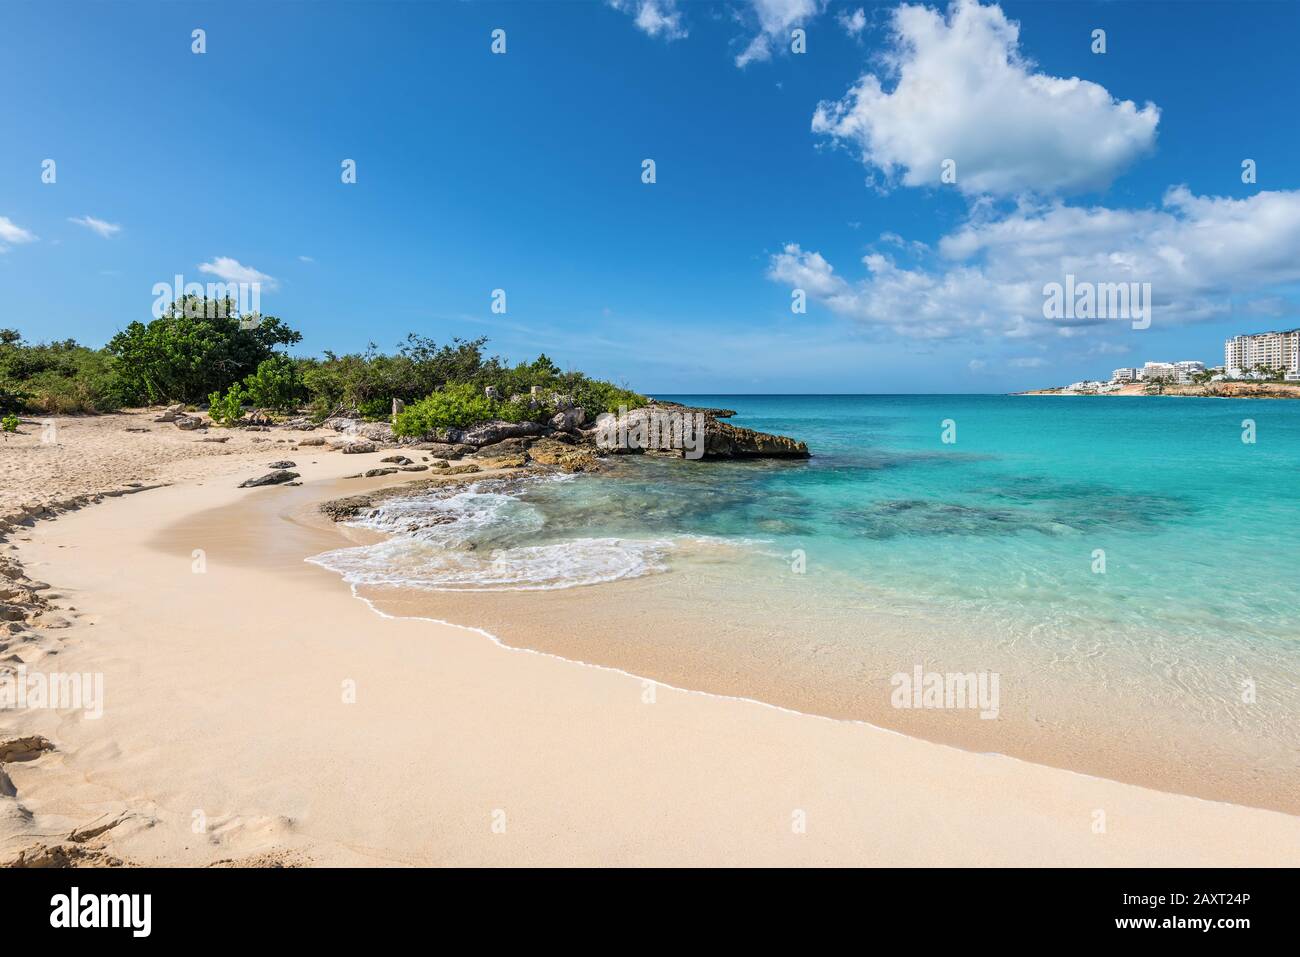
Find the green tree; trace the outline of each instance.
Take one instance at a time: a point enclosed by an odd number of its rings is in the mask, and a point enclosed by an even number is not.
[[[133,401],[155,403],[170,400],[196,403],[215,390],[222,390],[255,372],[259,364],[273,355],[276,346],[297,344],[302,336],[275,317],[237,316],[233,300],[211,300],[188,296],[176,301],[161,317],[146,324],[134,322],[112,338],[107,347],[123,394]]]

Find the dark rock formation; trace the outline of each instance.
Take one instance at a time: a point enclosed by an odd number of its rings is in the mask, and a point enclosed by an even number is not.
[[[422,442],[411,447],[415,449],[430,452],[434,455],[443,458],[458,458],[475,452],[477,447],[460,443],[430,442]]]
[[[539,435],[543,433],[543,426],[535,422],[527,421],[514,423],[502,421],[492,421],[473,426],[459,435],[459,442],[477,447],[494,444],[508,438]]]
[[[240,484],[239,488],[258,487],[283,483],[299,478],[299,474],[291,471],[280,470],[258,477],[249,479]]]
[[[810,454],[805,443],[785,436],[770,434],[736,426],[705,417],[705,458],[787,457],[792,458],[807,458]]]
[[[783,458],[806,458],[810,454],[805,443],[786,437],[734,426],[701,411],[679,406],[656,405],[629,411],[621,416],[606,414],[601,417],[593,434],[598,449],[619,454],[649,452],[672,454],[690,459]]]
[[[511,455],[519,455],[525,453],[528,449],[537,439],[532,436],[521,437],[504,439],[498,442],[482,446],[472,453],[475,458],[486,457],[497,457]]]

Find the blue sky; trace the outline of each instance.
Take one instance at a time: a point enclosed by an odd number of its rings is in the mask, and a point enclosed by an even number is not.
[[[302,353],[392,346],[410,330],[439,339],[488,335],[491,349],[516,360],[544,351],[560,362],[655,392],[863,392],[1000,391],[1073,381],[1151,359],[1221,361],[1225,335],[1299,325],[1300,219],[1294,52],[1300,4],[1044,3],[929,8],[797,0],[542,2],[5,4],[0,10],[0,51],[10,90],[0,121],[0,282],[9,318],[29,339],[73,337],[97,346],[131,320],[149,318],[155,283],[260,273],[263,309],[303,331]],[[1156,307],[1150,330],[1115,321],[1065,326],[1043,319],[1041,286],[1067,271],[1099,280],[1150,280]],[[937,181],[936,158],[956,157],[956,184]],[[791,313],[791,289],[806,289],[807,314]],[[490,53],[492,29],[506,29],[507,53]],[[806,30],[807,53],[789,52],[792,29]],[[357,183],[340,182],[340,162],[357,161]],[[1256,160],[1258,183],[1242,183],[1242,159]],[[207,53],[191,53],[193,29],[206,30]],[[655,160],[657,183],[641,183],[642,159]],[[57,182],[41,183],[41,162],[56,160]],[[490,311],[495,288],[506,290],[507,314]],[[1106,53],[1090,51],[1095,28],[1106,30]]]

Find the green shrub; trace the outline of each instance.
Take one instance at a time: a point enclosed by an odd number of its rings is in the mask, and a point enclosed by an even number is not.
[[[549,418],[555,412],[543,406],[533,408],[529,407],[527,400],[516,402],[505,401],[496,403],[494,418],[509,422],[544,421]]]
[[[243,380],[247,399],[256,407],[284,412],[294,411],[305,395],[298,364],[287,356],[276,354],[262,361],[255,372]]]
[[[19,420],[17,416],[10,414],[0,420],[0,431],[11,433],[17,432],[19,424]]]
[[[631,409],[644,406],[647,401],[646,397],[627,389],[602,381],[585,379],[571,390],[574,404],[583,407],[591,419],[603,412],[618,413],[620,406]]]
[[[0,384],[0,412],[16,411],[25,409],[29,394],[9,383]]]
[[[486,397],[478,387],[470,383],[457,383],[433,393],[403,410],[394,418],[394,431],[401,436],[425,436],[441,429],[454,428],[465,428],[477,423],[496,418],[500,403]]]
[[[224,396],[218,391],[212,392],[209,396],[209,416],[216,423],[220,425],[229,425],[242,417],[243,413],[242,404],[246,397],[242,388],[237,384],[231,386]]]
[[[65,414],[114,410],[121,405],[117,380],[112,371],[109,357],[101,350],[93,350],[70,340],[36,345],[24,343],[17,330],[0,330],[0,410]]]
[[[323,360],[312,360],[304,363],[303,382],[310,395],[312,416],[319,420],[336,413],[356,410],[367,419],[388,419],[393,398],[412,404],[452,382],[474,381],[486,364],[481,353],[486,339],[462,340],[455,337],[449,345],[439,346],[427,338],[410,333],[394,355],[379,354],[373,342],[365,352],[340,356],[327,351]]]

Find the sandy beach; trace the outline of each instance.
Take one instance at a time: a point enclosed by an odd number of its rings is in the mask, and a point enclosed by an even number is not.
[[[1145,789],[996,755],[973,753],[877,729],[654,684],[633,675],[505,646],[484,633],[433,621],[381,618],[334,576],[303,559],[357,535],[320,517],[317,502],[413,476],[342,480],[387,453],[350,455],[273,440],[291,434],[231,432],[227,443],[205,443],[141,415],[57,420],[58,442],[41,444],[36,426],[1,449],[5,513],[25,520],[9,529],[3,551],[12,585],[24,573],[44,604],[29,622],[9,621],[2,663],[32,671],[103,674],[103,714],[45,709],[0,712],[0,860],[11,862],[286,865],[1176,865],[1293,865],[1300,842],[1300,818]],[[237,489],[274,459],[292,459],[303,485]],[[35,519],[40,505],[82,498],[87,506]]]

